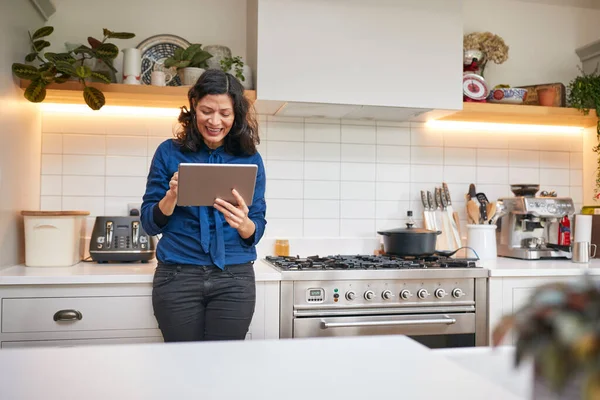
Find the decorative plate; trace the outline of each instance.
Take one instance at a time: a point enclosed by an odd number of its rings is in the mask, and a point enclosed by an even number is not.
[[[463,91],[464,95],[474,100],[485,100],[489,93],[489,90],[485,81],[480,75],[467,73],[463,75]]]
[[[187,40],[175,35],[166,34],[151,36],[138,44],[137,48],[141,50],[141,56],[142,60],[141,67],[142,70],[141,77],[142,84],[151,85],[151,72],[157,70],[165,71],[166,76],[167,86],[181,86],[181,82],[179,78],[175,67],[169,68],[164,67],[164,60],[174,55],[175,50],[179,48],[186,49],[190,44]]]

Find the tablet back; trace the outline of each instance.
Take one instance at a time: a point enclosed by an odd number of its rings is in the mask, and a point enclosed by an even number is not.
[[[237,203],[231,191],[236,189],[249,207],[252,203],[258,167],[253,164],[215,164],[193,163],[180,163],[179,167],[178,182],[178,195],[177,206],[212,206],[217,197],[229,202],[237,206]]]

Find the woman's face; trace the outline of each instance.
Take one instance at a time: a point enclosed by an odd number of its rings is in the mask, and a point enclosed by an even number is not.
[[[215,149],[223,144],[225,136],[228,134],[234,122],[234,114],[233,103],[228,94],[219,94],[217,95],[206,95],[197,102],[195,110],[197,127],[206,145],[211,149]]]

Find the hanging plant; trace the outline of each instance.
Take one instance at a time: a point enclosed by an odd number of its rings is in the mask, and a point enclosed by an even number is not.
[[[45,39],[53,33],[54,27],[46,26],[37,30],[33,34],[29,33],[31,52],[24,58],[27,64],[17,63],[12,63],[12,73],[20,79],[30,80],[31,82],[24,92],[24,97],[31,102],[40,103],[46,98],[46,86],[53,83],[59,84],[64,83],[72,78],[76,78],[83,86],[83,97],[87,105],[94,110],[99,110],[105,103],[105,97],[101,90],[87,85],[87,80],[92,79],[107,83],[111,83],[110,75],[101,71],[94,71],[84,63],[88,59],[96,59],[101,61],[109,67],[113,72],[118,72],[112,63],[119,53],[118,47],[112,43],[106,43],[107,39],[129,39],[135,37],[134,33],[120,32],[113,32],[107,29],[103,30],[104,37],[102,41],[91,37],[87,38],[90,47],[82,45],[70,52],[56,53],[43,51],[52,44]],[[37,61],[36,65],[32,64]]]
[[[588,115],[591,108],[596,111],[596,115],[600,117],[600,78],[597,67],[591,74],[585,74],[580,67],[581,75],[577,77],[569,84],[567,89],[568,95],[568,102],[570,106],[579,110],[585,115]],[[600,200],[600,119],[597,122],[597,143],[593,150],[597,155],[596,183],[595,190],[594,201]]]

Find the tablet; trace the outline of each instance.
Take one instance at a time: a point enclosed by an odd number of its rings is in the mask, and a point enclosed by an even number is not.
[[[217,164],[195,163],[180,163],[178,171],[178,191],[177,206],[213,206],[217,197],[229,202],[237,206],[237,202],[233,196],[232,189],[236,189],[248,206],[252,205],[258,166],[253,164]]]

